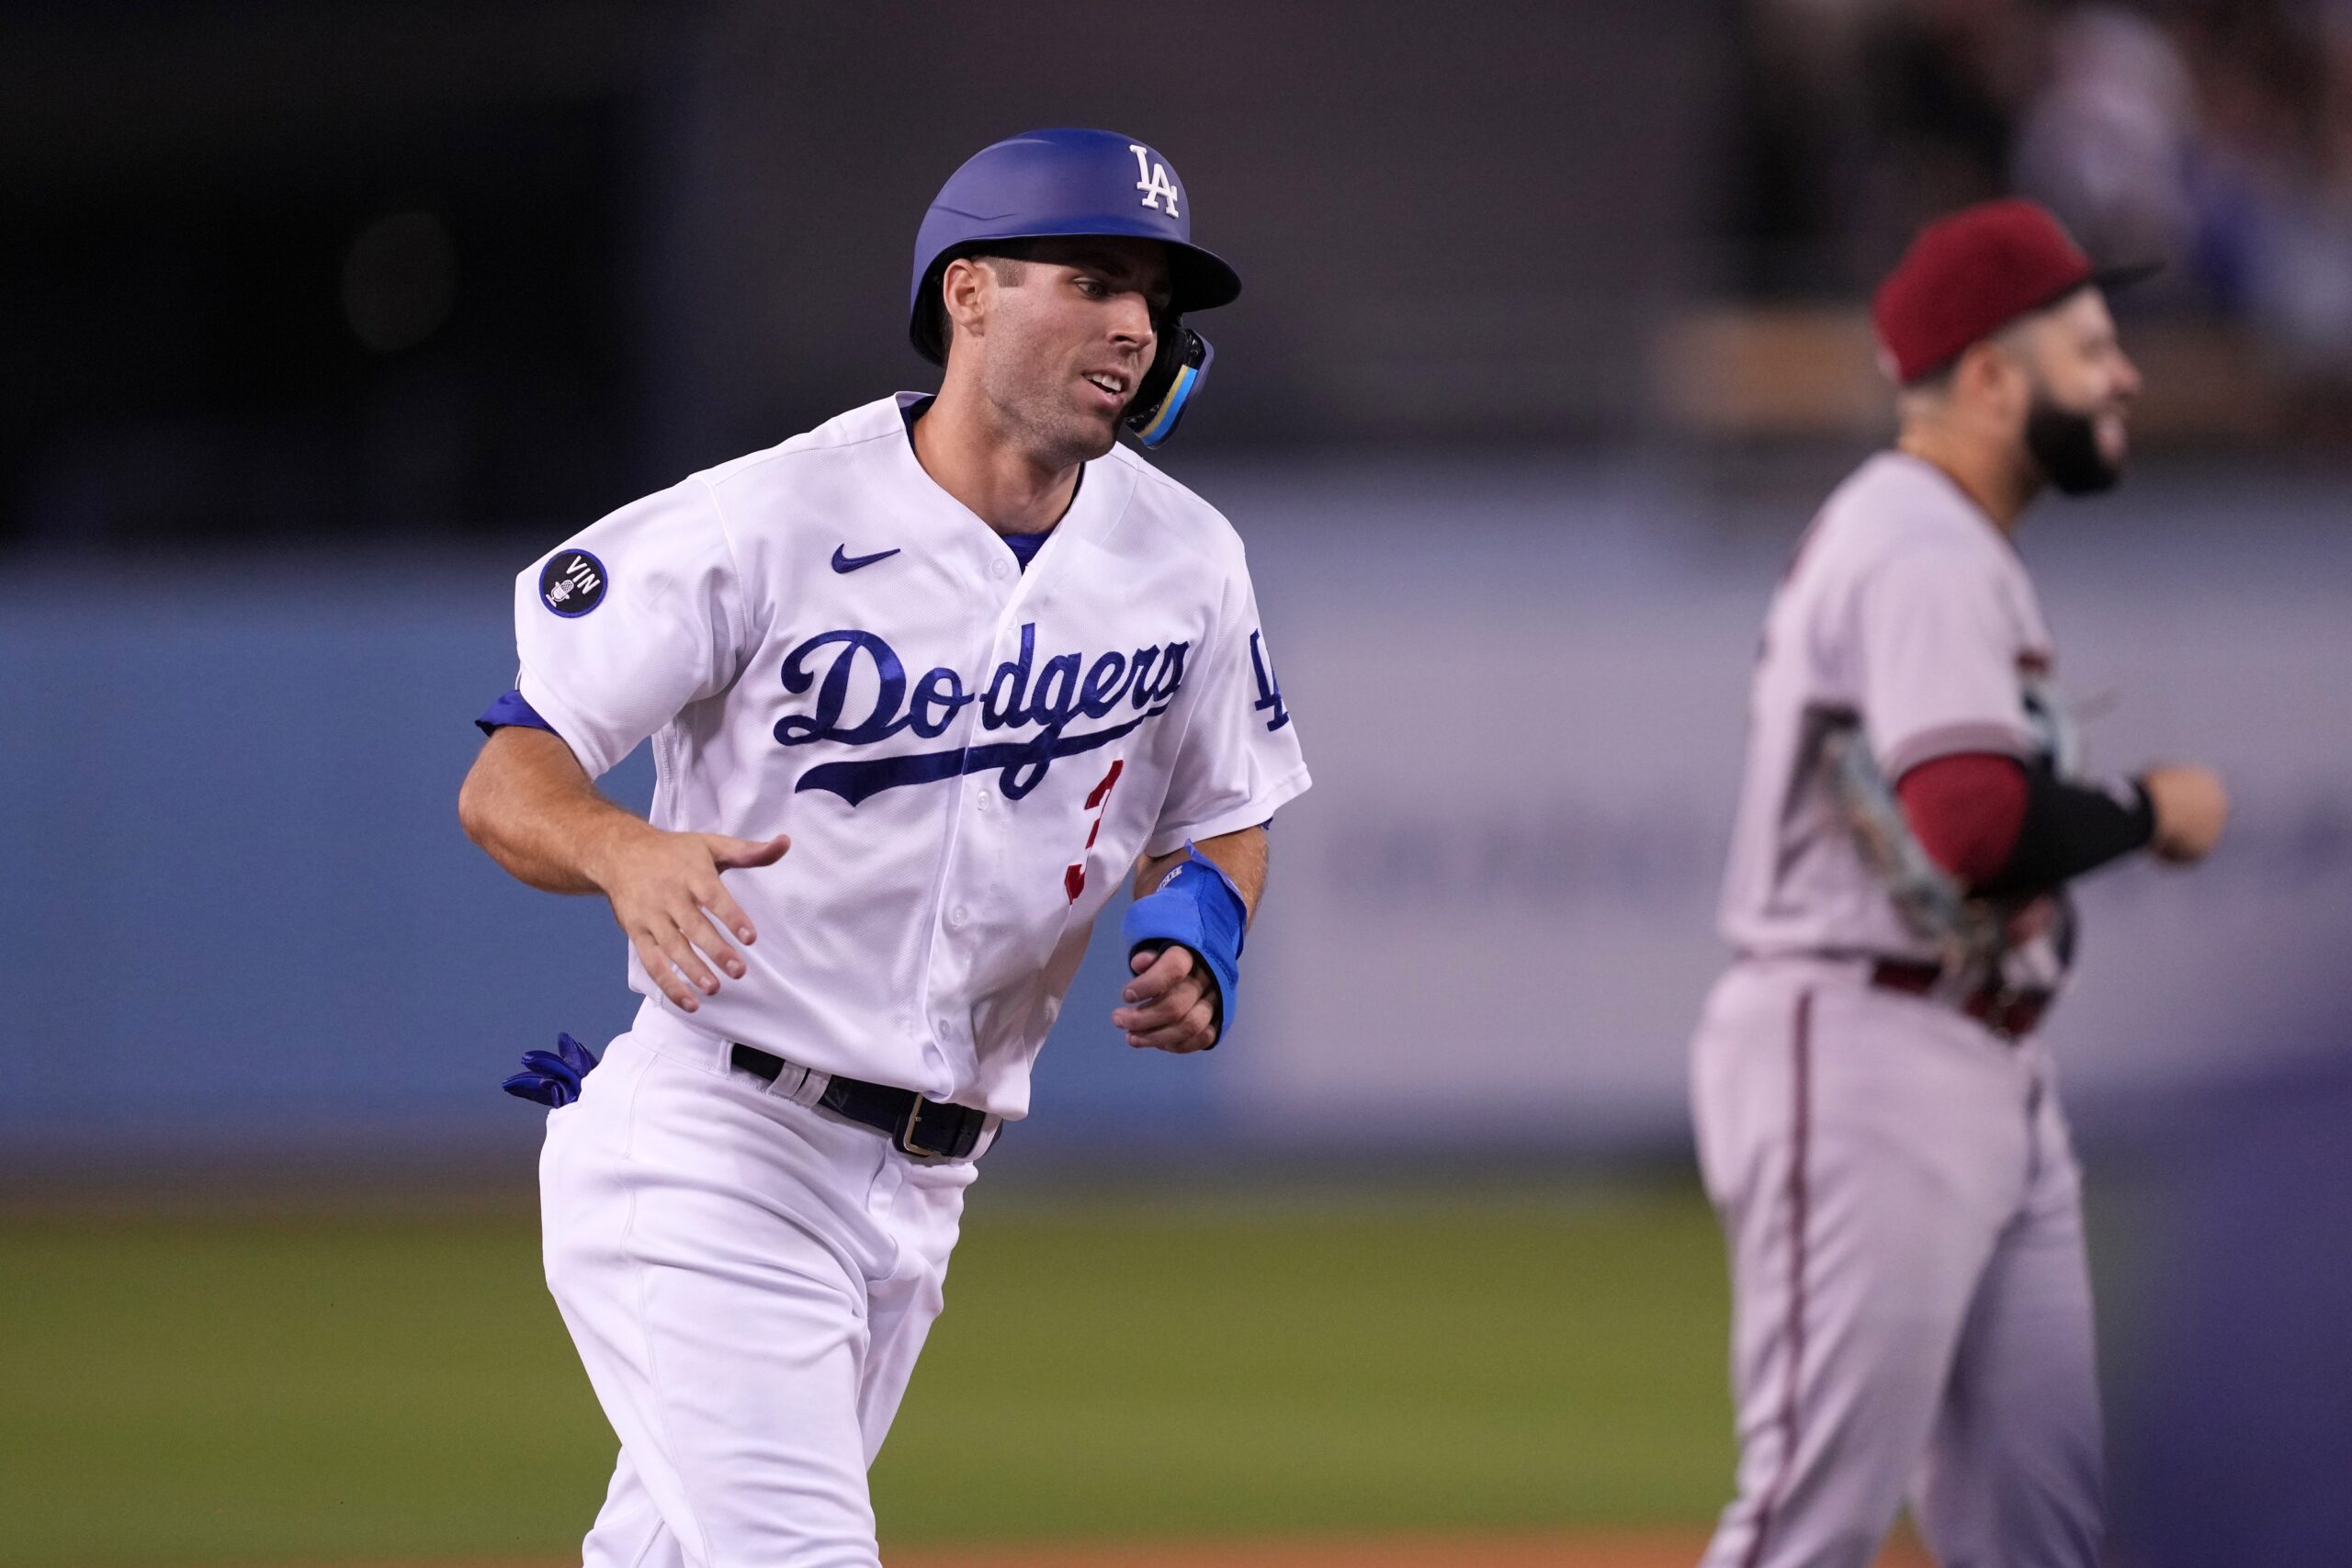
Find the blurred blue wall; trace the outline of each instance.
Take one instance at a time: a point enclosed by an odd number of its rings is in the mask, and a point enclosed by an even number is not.
[[[365,1134],[458,1139],[498,1124],[493,1069],[561,1024],[586,1033],[622,1017],[618,960],[590,903],[531,896],[469,849],[454,821],[454,793],[480,738],[467,721],[512,675],[503,570],[379,558],[255,570],[254,563],[14,577],[0,605],[0,727],[12,738],[0,762],[0,824],[8,843],[0,928],[19,1064],[0,1100],[0,1133],[17,1145],[182,1143],[260,1136],[309,1145]],[[650,786],[641,758],[624,781],[640,797]]]
[[[384,558],[9,571],[0,589],[0,989],[6,992],[14,1066],[0,1080],[0,1154],[44,1156],[467,1152],[537,1138],[537,1112],[495,1089],[515,1055],[565,1030],[601,1044],[632,1016],[620,938],[601,901],[545,896],[516,885],[465,840],[455,818],[456,792],[481,740],[469,719],[512,682],[511,559]],[[1171,1136],[1213,1103],[1197,1070],[1125,1051],[1105,1021],[1084,1049],[1062,1050],[1039,1109],[1081,1141],[1095,1110],[1144,1096],[1168,1111]],[[1072,998],[1065,1040],[1114,1006],[1116,968],[1099,953]],[[605,784],[641,810],[652,785],[643,747]]]
[[[1737,510],[1699,488],[1634,470],[1457,463],[1185,469],[1245,530],[1273,647],[1318,784],[1276,828],[1273,888],[1252,948],[1252,1002],[1231,1048],[1192,1060],[1128,1052],[1105,1022],[1120,971],[1100,943],[1043,1058],[1023,1148],[1130,1148],[1139,1140],[1295,1150],[1380,1127],[1379,1149],[1679,1146],[1686,1031],[1722,954],[1711,928],[1715,879],[1732,808],[1748,656],[1770,586],[1817,491]],[[0,1156],[458,1152],[526,1147],[538,1118],[494,1088],[517,1055],[563,1030],[599,1043],[627,1025],[621,940],[600,901],[541,896],[512,882],[462,839],[453,800],[479,739],[469,719],[511,682],[510,580],[521,560],[456,554],[6,569],[0,586],[0,966],[14,1067],[0,1077]],[[2037,513],[2025,539],[2076,696],[2121,699],[2092,728],[2103,766],[2181,755],[2211,758],[2240,791],[2233,843],[2191,878],[2122,870],[2092,884],[2084,981],[2052,1024],[2077,1111],[2171,1093],[2269,1058],[2345,1007],[2340,955],[2352,938],[2352,814],[2340,768],[2352,742],[2352,544],[2331,493],[2146,482],[2110,501]],[[641,754],[611,781],[631,801],[650,790]]]

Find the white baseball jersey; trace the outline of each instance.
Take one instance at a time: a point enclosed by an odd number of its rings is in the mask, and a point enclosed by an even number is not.
[[[1310,783],[1261,631],[1240,540],[1218,512],[1123,448],[1086,465],[1072,505],[1024,571],[1003,539],[933,480],[914,456],[905,418],[918,393],[857,408],[782,445],[703,472],[598,521],[517,578],[518,690],[595,776],[650,735],[659,781],[649,818],[659,828],[794,840],[775,866],[726,874],[728,886],[758,929],[744,975],[704,999],[690,1026],[820,1069],[893,1085],[1016,1119],[1027,1110],[1029,1068],[1083,954],[1091,923],[1138,857],[1263,823]],[[649,1010],[684,1022],[630,953],[629,979]]]
[[[1753,680],[1746,769],[1721,908],[1722,931],[1737,950],[1751,953],[1864,953],[1934,961],[1937,948],[1906,927],[1880,879],[1863,858],[1819,760],[1824,731],[1859,718],[1871,753],[1890,782],[1926,760],[1961,752],[1998,752],[2030,760],[2050,746],[2051,703],[2038,689],[2051,664],[2050,640],[2031,584],[2015,550],[1979,507],[1938,468],[1892,450],[1870,458],[1830,496],[1803,541],[1770,608]]]

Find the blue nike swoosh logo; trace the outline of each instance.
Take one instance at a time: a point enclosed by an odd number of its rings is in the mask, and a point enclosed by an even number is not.
[[[900,553],[900,548],[893,548],[861,557],[851,557],[846,554],[846,545],[837,547],[831,558],[831,568],[838,573],[852,572]]]

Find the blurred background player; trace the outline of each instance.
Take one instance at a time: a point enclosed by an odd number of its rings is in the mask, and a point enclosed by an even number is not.
[[[876,1562],[867,1476],[942,1298],[971,1165],[1028,1105],[1028,1072],[1104,905],[1134,867],[1139,894],[1122,924],[1135,974],[1113,1019],[1132,1045],[1181,1053],[1212,1047],[1234,1018],[1243,924],[1265,881],[1265,821],[1308,784],[1287,709],[1264,709],[1266,656],[1239,540],[1217,513],[1114,444],[1123,422],[1148,444],[1166,439],[1208,359],[1182,316],[1238,295],[1233,270],[1190,242],[1191,196],[1156,150],[1109,131],[1039,130],[984,149],[944,186],[919,234],[909,308],[914,344],[946,368],[937,398],[900,393],[623,508],[576,536],[517,579],[518,685],[483,718],[491,734],[460,799],[467,831],[516,877],[548,891],[602,894],[629,938],[639,1018],[597,1067],[575,1049],[510,1086],[554,1104],[541,1169],[547,1278],[623,1450],[584,1556],[591,1565]],[[600,795],[593,781],[651,735],[663,775],[648,821]]]
[[[1712,1568],[1867,1563],[1907,1496],[1929,1550],[1942,1562],[2094,1565],[2102,1534],[2102,1452],[2078,1174],[2049,1057],[2035,1032],[2073,957],[2072,880],[2142,848],[2175,863],[2201,860],[2223,828],[2222,786],[2204,769],[2162,766],[2120,782],[2084,779],[2064,711],[2050,687],[2053,647],[2011,535],[2038,492],[2098,492],[2120,478],[2138,374],[2119,344],[2103,289],[2130,275],[2098,272],[2043,209],[2010,199],[1972,207],[1926,228],[1875,295],[1873,321],[1899,390],[1900,435],[1836,491],[1806,533],[1773,603],[1754,678],[1747,766],[1723,902],[1723,926],[1739,958],[1711,993],[1694,1045],[1693,1100],[1702,1168],[1730,1244],[1739,1487],[1705,1559]]]

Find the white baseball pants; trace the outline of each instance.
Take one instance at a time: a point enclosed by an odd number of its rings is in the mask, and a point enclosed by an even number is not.
[[[582,1551],[586,1568],[872,1568],[879,1562],[866,1472],[891,1423],[942,1296],[972,1163],[910,1159],[879,1133],[808,1105],[824,1080],[789,1068],[774,1086],[727,1064],[725,1043],[655,1020],[614,1042],[574,1104],[551,1111],[540,1168],[546,1270],[550,1288],[621,1448],[608,1495]]]
[[[1740,1450],[1736,1498],[1723,1513],[1703,1568],[1866,1568],[1908,1498],[1915,1524],[1941,1568],[2094,1568],[2103,1531],[2101,1434],[2077,1169],[2044,1050],[2033,1040],[2007,1044],[1959,1012],[1929,999],[1870,988],[1860,964],[1759,959],[1736,964],[1712,992],[1694,1042],[1693,1101],[1702,1173],[1725,1232],[1734,1292],[1732,1370]]]

